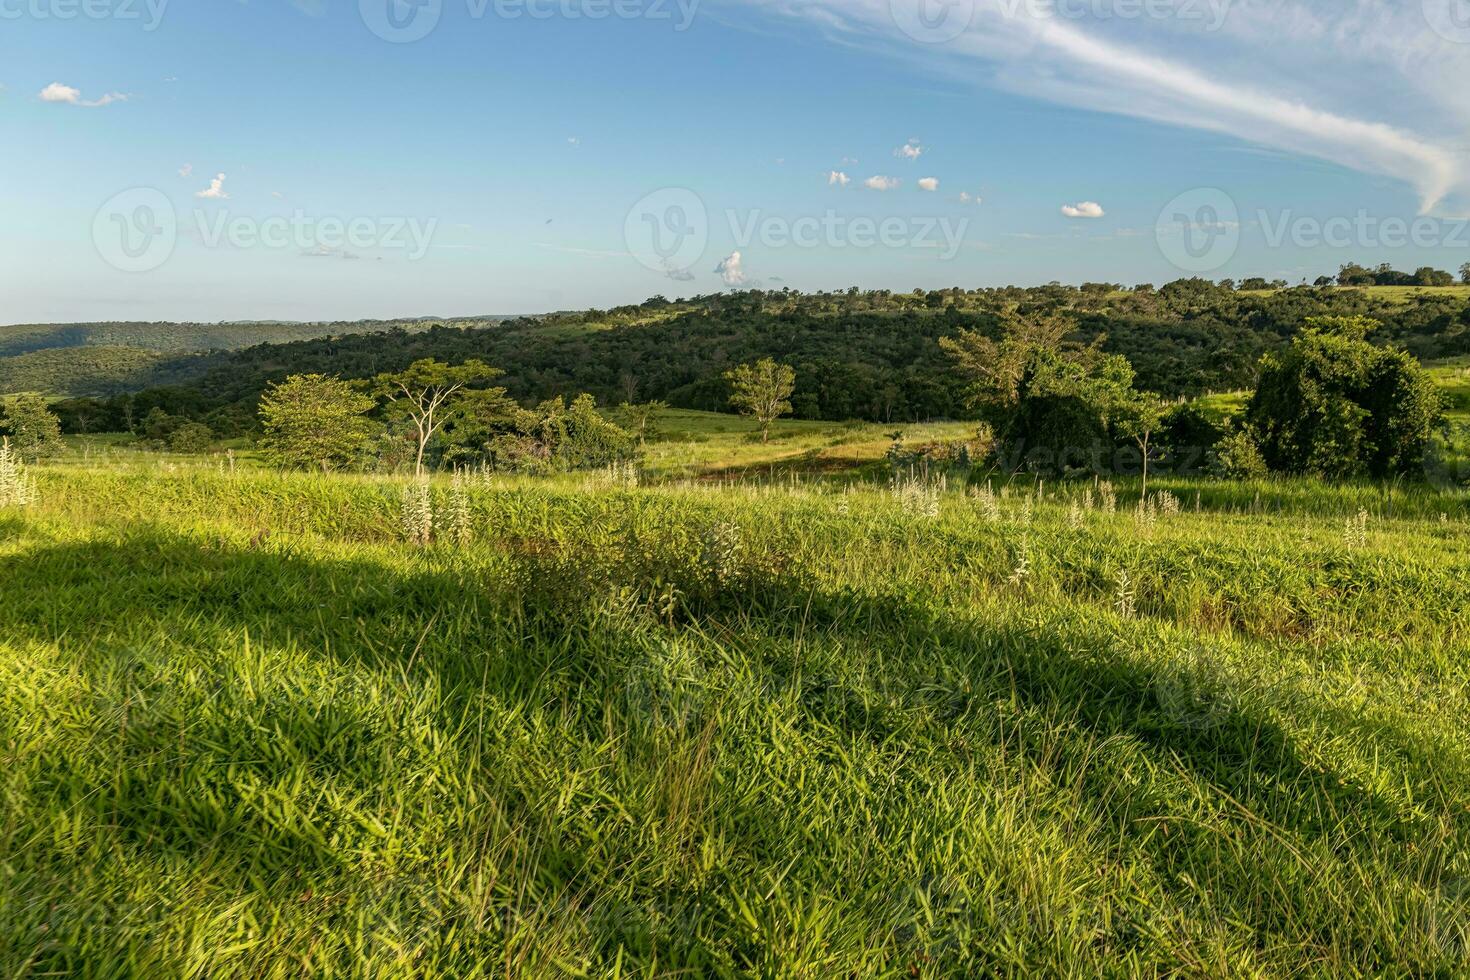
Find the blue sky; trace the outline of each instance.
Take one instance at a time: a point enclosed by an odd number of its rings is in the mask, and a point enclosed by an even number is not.
[[[1470,259],[1465,193],[1470,96],[1470,2],[1461,0],[476,0],[0,0],[0,195],[0,323],[119,319],[324,319],[517,312],[601,306],[739,287],[910,288],[1263,275],[1299,281],[1353,260],[1456,269]]]

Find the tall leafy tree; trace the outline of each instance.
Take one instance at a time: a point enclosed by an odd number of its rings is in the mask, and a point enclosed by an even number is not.
[[[753,364],[743,364],[726,373],[725,377],[731,386],[730,404],[759,424],[763,443],[768,442],[770,429],[774,421],[791,412],[793,407],[789,400],[795,388],[796,374],[794,369],[771,358],[765,358]]]
[[[1038,471],[1053,472],[1079,466],[1099,471],[1107,468],[1102,457],[1111,451],[1110,427],[1118,407],[1133,396],[1134,371],[1125,357],[1102,353],[1099,341],[1086,345],[1067,339],[1072,321],[1053,314],[1024,317],[1011,313],[1003,316],[996,336],[965,330],[939,341],[967,386],[969,400],[993,430],[1002,447],[1019,456],[1013,462]]]
[[[291,376],[282,383],[274,385],[262,396],[259,410],[265,432],[263,446],[268,456],[282,465],[327,470],[350,464],[365,452],[377,425],[365,416],[376,407],[376,402],[361,390],[360,385],[319,374]]]
[[[1443,403],[1433,381],[1409,353],[1371,345],[1365,338],[1380,326],[1377,321],[1363,317],[1309,317],[1302,332],[1287,349],[1264,358],[1259,383],[1245,415],[1270,469],[1338,478],[1365,475],[1382,478],[1420,471],[1435,430],[1443,423]]]
[[[401,372],[379,374],[375,391],[388,401],[390,412],[408,420],[416,442],[415,474],[422,477],[426,452],[431,441],[443,428],[477,402],[504,398],[504,388],[490,389],[485,386],[503,373],[478,360],[469,360],[457,366],[431,359],[424,359],[415,362]]]
[[[12,449],[19,458],[26,462],[33,462],[41,458],[58,454],[64,447],[61,437],[61,430],[59,418],[51,412],[45,399],[37,394],[22,394],[14,398],[4,407],[4,427],[8,430]]]

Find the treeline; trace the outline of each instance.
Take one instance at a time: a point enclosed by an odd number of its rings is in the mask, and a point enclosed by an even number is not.
[[[301,322],[248,321],[216,323],[171,322],[115,322],[0,325],[0,357],[8,357],[35,351],[84,347],[127,347],[171,353],[234,350],[266,343],[283,343],[320,337],[376,333],[390,328],[419,329],[444,321],[427,318],[421,320]],[[455,319],[452,325],[479,326],[507,319],[503,316]]]
[[[1254,386],[1263,355],[1282,349],[1311,316],[1370,317],[1376,322],[1370,342],[1406,350],[1421,360],[1470,353],[1470,303],[1456,291],[1392,298],[1364,290],[1306,287],[1255,293],[1198,278],[1121,290],[1114,284],[971,290],[833,292],[753,291],[672,301],[658,297],[637,306],[513,320],[483,329],[434,324],[417,331],[395,328],[369,336],[335,336],[209,355],[198,378],[125,396],[65,401],[58,408],[69,431],[136,430],[153,409],[208,424],[225,436],[253,430],[260,393],[291,375],[312,373],[365,380],[427,358],[453,364],[476,358],[504,369],[508,397],[525,406],[588,392],[602,405],[660,400],[681,408],[724,410],[731,390],[725,374],[738,364],[770,357],[793,366],[799,379],[791,399],[797,418],[824,420],[862,419],[890,423],[973,417],[962,384],[950,369],[939,340],[966,331],[996,337],[1007,315],[1065,317],[1073,340],[1128,358],[1140,388],[1174,398]]]

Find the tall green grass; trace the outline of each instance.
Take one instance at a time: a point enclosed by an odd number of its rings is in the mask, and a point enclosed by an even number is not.
[[[1469,969],[1470,803],[1466,645],[1470,634],[1470,563],[1463,496],[1275,483],[1252,487],[1159,481],[1181,505],[1140,509],[1123,486],[1111,511],[1093,486],[999,487],[994,499],[928,487],[633,485],[617,479],[438,481],[434,509],[464,508],[469,540],[418,547],[402,540],[402,483],[374,478],[59,467],[39,473],[40,502],[0,514],[0,969],[18,976],[731,976],[1461,975]]]

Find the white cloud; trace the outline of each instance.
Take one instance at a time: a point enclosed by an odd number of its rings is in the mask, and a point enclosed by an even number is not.
[[[186,163],[178,171],[179,176],[183,178],[189,178],[193,172],[193,165],[190,163]]]
[[[844,187],[849,185],[851,181],[849,175],[841,171],[831,171],[828,175],[828,185],[831,186],[835,185]]]
[[[579,146],[581,143],[580,137],[567,137],[567,143],[572,146]]]
[[[978,195],[972,195],[968,192],[961,192],[959,196],[959,202],[965,204],[972,204],[979,205],[983,203],[983,199]]]
[[[210,187],[195,193],[196,198],[217,200],[228,199],[229,195],[223,190],[223,184],[226,178],[226,174],[220,173],[210,181]]]
[[[1096,219],[1105,217],[1105,211],[1098,203],[1090,201],[1084,201],[1074,205],[1065,205],[1061,207],[1061,213],[1069,218]]]
[[[966,0],[945,13],[946,23],[932,26],[928,0],[742,0],[779,14],[807,19],[838,43],[899,54],[920,70],[1073,106],[1229,135],[1245,143],[1400,180],[1417,192],[1421,212],[1470,209],[1470,155],[1460,134],[1470,128],[1470,44],[1449,43],[1450,34],[1461,35],[1447,10],[1460,0],[1221,0],[1190,4],[1198,16],[1069,19],[1054,15],[1054,4],[1018,3],[1014,0]],[[967,15],[963,24],[955,20],[955,8]]]
[[[919,189],[929,192],[934,192],[938,190],[939,186],[939,182],[938,178],[930,177],[920,178],[918,182]]]
[[[39,93],[39,99],[43,102],[55,104],[65,104],[86,107],[100,107],[127,100],[129,96],[116,92],[107,93],[95,100],[84,100],[79,89],[57,82],[52,82]]]
[[[916,160],[923,154],[924,149],[920,144],[918,140],[910,140],[904,145],[894,150],[894,156],[909,160]]]
[[[901,180],[890,176],[877,175],[869,178],[863,184],[870,189],[880,191],[886,191],[895,189],[901,185]]]
[[[748,280],[743,268],[743,258],[741,252],[737,250],[721,261],[714,271],[721,276],[725,286],[736,287],[743,284]]]

